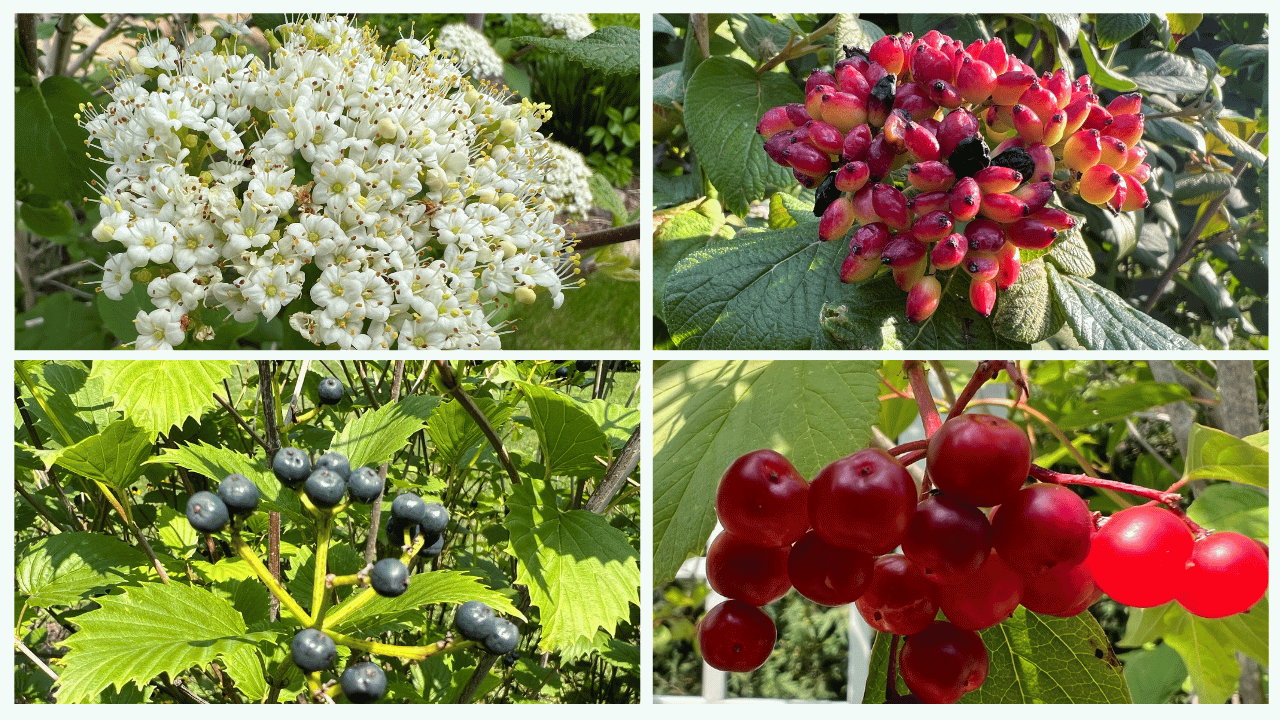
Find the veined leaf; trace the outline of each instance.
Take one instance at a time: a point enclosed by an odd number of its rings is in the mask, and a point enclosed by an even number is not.
[[[564,38],[544,38],[536,36],[525,36],[510,38],[513,44],[531,44],[551,53],[561,55],[571,60],[581,63],[589,69],[608,75],[638,75],[640,71],[640,44],[638,31],[624,26],[606,26],[579,40]]]
[[[67,448],[63,448],[57,456],[56,463],[66,470],[117,489],[126,488],[141,472],[141,464],[152,452],[154,435],[136,427],[130,419],[126,418],[113,423],[100,433],[86,438]]]
[[[434,396],[414,396],[404,398],[393,404],[387,404],[350,422],[338,433],[329,449],[342,453],[348,457],[352,468],[364,466],[376,467],[391,460],[397,452],[405,448],[407,440],[426,425],[432,410],[439,402],[439,398]]]
[[[440,403],[431,414],[427,424],[427,429],[436,453],[434,460],[448,466],[455,466],[462,461],[464,454],[484,438],[483,432],[458,401]],[[505,404],[499,406],[490,398],[474,397],[474,401],[479,409],[494,427],[502,426],[509,420],[514,410],[514,406]]]
[[[1184,401],[1190,398],[1190,392],[1182,385],[1151,382],[1141,382],[1133,384],[1102,389],[1077,406],[1065,416],[1058,420],[1058,426],[1065,430],[1083,428],[1091,425],[1111,423],[1125,418],[1135,413],[1165,404]]]
[[[1217,483],[1204,488],[1187,509],[1187,516],[1199,525],[1216,530],[1237,532],[1265,543],[1269,542],[1269,516],[1268,497],[1254,488],[1234,483]]]
[[[535,494],[536,479],[516,487],[508,500],[510,511],[506,524],[511,533],[510,551],[519,561],[516,581],[528,587],[532,604],[540,609],[542,624],[543,647],[560,648],[593,638],[598,629],[613,634],[618,624],[630,616],[629,604],[639,604],[640,575],[637,552],[620,530],[611,526],[603,516],[582,510],[563,510],[558,505],[555,493],[547,489]]]
[[[609,459],[611,446],[597,422],[576,401],[551,389],[523,382],[516,383],[526,395],[533,425],[537,432],[548,475],[567,475],[576,471],[603,472],[603,467],[597,457]]]
[[[140,582],[146,578],[149,561],[143,552],[109,536],[83,532],[57,534],[40,540],[25,548],[15,567],[15,580],[18,593],[31,606],[52,607],[73,605],[90,594],[125,584]]]
[[[1184,473],[1192,479],[1225,479],[1262,487],[1268,487],[1269,452],[1246,441],[1232,436],[1225,432],[1197,424],[1193,425],[1188,445],[1187,458]]]
[[[222,391],[221,380],[230,376],[234,363],[226,361],[162,361],[118,360],[95,362],[91,376],[104,378],[103,395],[114,397],[114,408],[121,411],[139,427],[151,433],[152,437],[159,433],[168,433],[172,427],[182,425],[188,417],[201,417],[204,411],[215,406],[213,394]]]
[[[1077,340],[1087,349],[1164,350],[1198,349],[1195,345],[1166,326],[1131,306],[1121,297],[1086,278],[1060,274],[1052,265],[1047,265],[1050,285],[1057,301],[1062,307]]]
[[[279,483],[264,460],[251,458],[233,449],[197,443],[173,448],[164,448],[159,456],[148,459],[146,463],[174,465],[205,476],[215,483],[232,474],[237,473],[246,476],[258,486],[261,498],[260,509],[267,511],[278,511],[297,524],[309,526],[314,522],[303,510],[295,492]]]
[[[168,585],[150,584],[126,589],[122,595],[99,597],[100,608],[77,618],[79,629],[62,643],[68,650],[56,692],[59,703],[73,703],[89,701],[106,688],[122,689],[131,681],[140,687],[162,673],[177,676],[193,666],[203,666],[220,657],[257,653],[256,642],[266,640],[265,636],[247,633],[243,618],[227,601],[207,591],[175,582]]]
[[[483,601],[497,612],[524,619],[524,615],[519,612],[505,595],[484,586],[477,577],[458,571],[439,570],[433,572],[410,575],[410,587],[402,595],[392,598],[378,596],[343,620],[335,629],[345,633],[368,624],[368,620],[376,618],[384,622],[398,617],[421,618],[424,606],[439,603],[452,603],[459,604],[472,600]],[[333,609],[342,608],[341,603]]]

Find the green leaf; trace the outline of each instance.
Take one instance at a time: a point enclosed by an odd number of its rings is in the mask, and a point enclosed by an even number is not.
[[[1065,322],[1061,309],[1051,301],[1051,294],[1043,261],[1035,260],[1022,266],[1016,283],[1002,292],[993,319],[993,325],[997,333],[1013,340],[1029,344],[1042,341],[1055,334]]]
[[[836,16],[837,25],[833,47],[854,47],[869,50],[873,43],[885,35],[884,31],[872,22],[858,18],[856,14],[850,13],[841,13]]]
[[[439,397],[423,395],[403,398],[395,403],[389,403],[348,423],[339,431],[329,449],[342,453],[348,457],[353,468],[363,466],[375,467],[391,460],[397,453],[405,448],[410,437],[425,426],[432,411],[439,402]]]
[[[465,453],[484,438],[483,432],[459,402],[450,401],[439,404],[432,413],[427,423],[427,430],[435,449],[434,461],[442,463],[446,467],[457,466]],[[509,420],[514,410],[512,405],[499,406],[489,398],[477,397],[473,401],[494,427],[500,427]]]
[[[1130,61],[1131,69],[1128,74],[1129,78],[1141,89],[1153,92],[1172,94],[1197,94],[1205,89],[1208,81],[1204,69],[1200,64],[1189,58],[1169,52],[1161,51],[1144,51],[1136,62]]]
[[[1133,350],[1172,350],[1199,349],[1195,345],[1166,326],[1131,306],[1121,297],[1086,278],[1061,275],[1049,264],[1048,269],[1050,286],[1058,303],[1062,306],[1075,337],[1086,349],[1097,350],[1110,349]]]
[[[641,413],[638,407],[632,408],[616,403],[612,403],[602,399],[595,399],[588,401],[575,399],[576,403],[586,412],[604,433],[611,447],[616,450],[621,448],[629,439],[636,426],[641,422]]]
[[[41,194],[34,194],[22,199],[20,210],[20,216],[24,224],[33,232],[46,238],[50,238],[65,234],[71,229],[74,223],[74,218],[65,203]]]
[[[1121,647],[1139,647],[1145,644],[1158,640],[1163,632],[1163,618],[1166,612],[1173,607],[1173,603],[1166,604],[1150,608],[1130,608],[1124,636],[1116,644]]]
[[[173,448],[164,448],[158,456],[150,459],[145,463],[173,465],[203,475],[215,482],[236,473],[246,476],[258,486],[261,498],[260,510],[280,512],[294,523],[309,527],[313,522],[312,518],[304,512],[295,491],[285,487],[276,479],[265,460],[252,458],[234,449],[198,443]]]
[[[615,226],[622,224],[628,216],[626,208],[622,200],[604,175],[596,172],[589,179],[588,184],[592,194],[592,199],[595,206],[607,211],[612,215]]]
[[[1136,413],[1169,403],[1187,401],[1191,396],[1190,391],[1181,385],[1152,382],[1139,382],[1117,387],[1101,389],[1085,398],[1068,413],[1056,421],[1057,426],[1065,430],[1078,429],[1094,425],[1111,423],[1122,420]]]
[[[1199,493],[1186,511],[1189,518],[1204,527],[1216,530],[1237,532],[1265,543],[1269,543],[1269,512],[1267,495],[1249,487],[1232,483],[1218,483],[1209,486]]]
[[[989,673],[981,687],[965,695],[960,702],[968,704],[989,703],[1053,704],[1066,703],[1131,703],[1121,664],[1111,650],[1106,635],[1093,617],[1087,612],[1069,619],[1038,615],[1019,607],[1010,619],[979,633],[989,655]],[[890,640],[888,634],[878,634],[874,646],[863,703],[881,703],[884,699]],[[899,676],[898,689],[904,695],[908,691]]]
[[[1230,628],[1224,619],[1207,619],[1196,617],[1175,605],[1164,616],[1163,642],[1177,651],[1186,665],[1195,692],[1202,704],[1220,704],[1225,702],[1235,690],[1239,674],[1239,667],[1235,657],[1237,644]]]
[[[535,481],[516,486],[507,500],[511,511],[505,523],[511,534],[510,552],[519,560],[516,582],[528,586],[531,603],[539,609],[542,623],[541,641],[544,647],[555,649],[593,638],[599,628],[612,635],[619,623],[629,620],[631,604],[639,605],[640,574],[638,553],[621,530],[611,526],[604,516],[581,510],[562,510],[553,491],[535,493]]]
[[[740,60],[728,57],[712,57],[701,63],[690,78],[685,93],[684,119],[690,141],[698,157],[700,165],[714,186],[720,191],[722,200],[733,213],[744,215],[751,201],[763,197],[770,187],[789,187],[795,183],[790,171],[774,163],[765,153],[755,126],[766,110],[786,103],[803,101],[803,94],[790,78],[780,73],[768,73],[758,76],[751,66]]]
[[[93,97],[85,87],[70,77],[48,77],[37,86],[22,87],[14,96],[15,141],[13,146],[15,167],[35,187],[36,191],[56,200],[68,200],[79,203],[86,195],[93,194],[89,183],[93,176],[93,165],[86,153],[87,131],[80,127],[75,115],[80,112],[80,104],[93,104]]]
[[[1216,118],[1206,122],[1209,132],[1227,145],[1235,157],[1242,159],[1257,168],[1262,168],[1267,162],[1267,156],[1224,127]]]
[[[113,423],[100,433],[61,450],[55,461],[59,466],[69,471],[119,490],[126,487],[141,474],[141,463],[152,453],[154,436],[136,427],[130,419],[123,419]]]
[[[1142,31],[1150,22],[1150,13],[1134,13],[1132,14],[1097,14],[1095,27],[1098,40],[1098,44],[1101,49],[1107,49],[1125,40]]]
[[[392,598],[378,596],[345,618],[333,629],[345,633],[368,625],[373,618],[383,623],[399,618],[405,618],[412,622],[422,623],[423,606],[440,603],[460,604],[472,600],[478,600],[486,603],[496,611],[517,618],[524,619],[524,615],[518,611],[506,596],[482,585],[480,579],[464,572],[445,570],[411,575],[409,588],[402,595]],[[333,609],[341,608],[344,604],[338,604]],[[353,596],[358,598],[364,591]]]
[[[655,587],[671,580],[686,557],[700,554],[715,524],[714,493],[724,469],[738,456],[764,447],[786,455],[804,477],[812,477],[822,466],[865,446],[878,415],[878,364],[870,361],[695,362],[671,361],[654,372],[653,442],[654,446],[653,546]]]
[[[149,561],[143,552],[109,536],[76,531],[43,538],[24,548],[15,566],[15,583],[19,594],[28,605],[42,607],[70,606],[89,596],[120,585],[137,583],[145,579]]]
[[[248,633],[242,617],[227,601],[203,589],[173,583],[168,585],[150,584],[126,589],[122,595],[99,597],[100,608],[78,617],[79,630],[62,643],[68,650],[57,687],[58,703],[75,703],[90,700],[99,692],[110,687],[122,690],[131,681],[140,687],[164,672],[174,678],[194,666],[204,666],[218,658],[257,653],[255,643],[266,638]]]
[[[1178,653],[1170,645],[1160,644],[1150,650],[1138,649],[1118,656],[1124,664],[1125,679],[1133,694],[1133,703],[1138,704],[1162,704],[1168,702],[1182,687],[1188,675],[1186,667]]]
[[[1137,88],[1136,83],[1102,63],[1097,56],[1097,53],[1083,31],[1078,34],[1078,43],[1085,61],[1087,69],[1095,86],[1101,87],[1122,92],[1127,92]]]
[[[115,399],[114,407],[154,437],[158,433],[168,433],[173,426],[181,426],[188,418],[200,418],[204,411],[215,406],[213,394],[223,392],[221,380],[230,376],[234,363],[227,361],[140,361],[96,361],[91,376],[104,379],[103,395]]]
[[[1169,27],[1171,33],[1180,38],[1191,34],[1200,25],[1203,20],[1203,14],[1197,13],[1168,13],[1166,17]]]
[[[1220,171],[1214,172],[1180,175],[1175,177],[1173,191],[1170,196],[1175,201],[1187,204],[1195,205],[1207,202],[1231,190],[1235,184],[1234,178],[1230,172]]]
[[[90,370],[87,364],[66,361],[40,364],[28,369],[51,412],[70,436],[73,444],[95,435],[120,416],[109,409],[110,404],[102,399],[102,382],[89,376]],[[64,439],[57,427],[46,414],[43,406],[33,400],[24,385],[23,390],[24,404],[34,420],[37,428],[46,434],[45,447],[63,447]]]
[[[1263,44],[1251,45],[1236,44],[1228,46],[1219,54],[1218,61],[1221,67],[1234,71],[1238,71],[1249,65],[1266,63],[1268,55],[1268,46]]]
[[[89,304],[81,301],[69,293],[59,292],[43,296],[31,310],[17,315],[15,323],[17,329],[16,350],[99,350],[109,346],[102,322]]]
[[[755,14],[744,13],[731,16],[730,28],[741,50],[754,60],[760,62],[773,58],[786,46],[793,35],[785,25],[770,22]]]
[[[1092,276],[1097,270],[1091,253],[1082,236],[1080,230],[1082,218],[1077,215],[1073,215],[1077,221],[1076,227],[1064,231],[1060,231],[1053,246],[1044,256],[1047,262],[1051,263],[1059,270],[1067,274],[1088,277]]]
[[[534,36],[523,36],[511,38],[511,42],[517,45],[530,44],[553,54],[559,55],[582,64],[588,69],[607,75],[638,75],[640,71],[640,50],[639,33],[636,29],[623,26],[606,26],[579,40],[564,38],[545,38]]]
[[[1266,488],[1268,484],[1268,473],[1269,451],[1216,429],[1196,424],[1191,430],[1184,473],[1192,479],[1225,479]]]
[[[571,398],[548,388],[524,382],[517,382],[527,399],[533,426],[537,433],[548,476],[572,474],[579,471],[601,473],[604,467],[596,457],[610,458],[609,443],[600,427],[592,417]]]

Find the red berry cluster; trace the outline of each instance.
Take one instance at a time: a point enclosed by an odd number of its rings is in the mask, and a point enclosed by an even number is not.
[[[1143,132],[1140,95],[1130,93],[1102,106],[1087,74],[1073,81],[1064,70],[1039,75],[1007,51],[1000,39],[964,44],[932,30],[917,40],[910,34],[882,37],[867,51],[845,49],[848,56],[829,71],[815,70],[806,81],[806,101],[768,109],[756,127],[772,160],[791,169],[802,186],[816,189],[820,239],[841,239],[858,223],[840,272],[845,283],[870,279],[883,264],[890,267],[897,285],[908,293],[906,316],[912,322],[922,321],[935,311],[942,291],[933,271],[962,267],[970,276],[970,303],[983,316],[992,313],[998,292],[1014,284],[1020,273],[1019,249],[1042,250],[1052,245],[1058,232],[1075,226],[1073,216],[1050,204],[1055,189],[1078,194],[1088,202],[1125,212],[1147,206],[1145,150],[1137,144]],[[905,193],[890,177],[891,171],[907,166]],[[989,154],[984,136],[1000,142]]]
[[[1026,431],[1005,419],[981,414],[961,414],[943,423],[926,444],[926,474],[936,489],[920,497],[914,481],[896,457],[878,448],[865,449],[827,465],[808,484],[785,457],[769,449],[741,456],[726,471],[717,490],[716,511],[724,530],[709,547],[706,563],[707,582],[728,599],[704,616],[698,627],[699,648],[708,664],[725,671],[748,671],[760,667],[772,652],[777,630],[760,607],[781,598],[792,587],[811,601],[832,607],[854,602],[865,621],[879,632],[907,636],[899,661],[904,682],[924,702],[953,702],[985,682],[989,658],[978,632],[1008,619],[1019,605],[1040,614],[1069,618],[1083,612],[1103,594],[1138,608],[1176,601],[1201,617],[1219,617],[1245,611],[1260,599],[1268,586],[1266,548],[1245,536],[1227,532],[1207,534],[1197,541],[1183,518],[1167,509],[1145,505],[1117,512],[1097,530],[1095,516],[1080,497],[1061,484],[1026,484],[1033,456]],[[940,609],[947,621],[935,620]]]

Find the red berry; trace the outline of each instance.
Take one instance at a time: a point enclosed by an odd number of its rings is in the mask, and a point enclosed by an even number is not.
[[[925,703],[940,704],[953,704],[967,693],[980,687],[987,677],[989,669],[989,657],[982,639],[974,632],[963,630],[949,622],[933,622],[928,628],[907,638],[898,661],[904,681],[908,688]]]
[[[1110,135],[1105,135],[1100,138],[1100,155],[1099,162],[1110,166],[1114,168],[1118,168],[1124,165],[1127,161],[1127,156],[1128,146],[1124,141]]]
[[[897,75],[903,68],[905,63],[905,52],[897,37],[885,35],[871,45],[869,54],[872,61],[882,66],[888,73]]]
[[[876,559],[870,585],[856,602],[858,611],[870,626],[881,632],[908,635],[921,631],[932,623],[938,611],[938,586],[926,577],[921,569],[901,554],[889,554]]]
[[[836,79],[831,73],[818,69],[814,69],[810,74],[806,80],[805,92],[806,96],[820,85],[833,86],[837,85]]]
[[[820,112],[822,120],[835,126],[842,133],[847,133],[855,127],[866,122],[867,113],[865,103],[863,99],[854,94],[836,91],[831,91],[823,94],[820,100]]]
[[[756,132],[767,139],[772,137],[781,131],[794,129],[795,125],[789,120],[785,107],[776,107],[767,111],[762,117],[756,127]]]
[[[937,211],[945,211],[949,209],[949,193],[944,191],[930,191],[921,193],[908,199],[908,209],[918,217]]]
[[[942,271],[951,269],[959,265],[963,260],[967,251],[967,241],[961,233],[952,233],[935,244],[932,250],[930,259],[935,268]]]
[[[862,161],[851,161],[842,166],[837,172],[834,181],[835,187],[843,193],[856,193],[869,181],[870,173],[868,166]]]
[[[960,142],[976,135],[979,129],[978,119],[966,109],[960,108],[946,115],[941,122],[936,135],[939,146],[939,153],[941,158],[949,158]]]
[[[857,127],[846,134],[842,150],[842,159],[846,161],[860,161],[865,158],[872,141],[872,136],[870,127],[864,124]]]
[[[1136,211],[1146,208],[1149,204],[1149,200],[1147,190],[1137,178],[1132,175],[1125,173],[1121,173],[1126,186],[1126,198],[1121,205],[1120,210],[1126,212]]]
[[[928,497],[919,503],[908,527],[907,534],[902,543],[903,554],[923,570],[925,576],[941,584],[955,583],[977,570],[987,558],[991,549],[991,526],[984,514],[974,506],[942,493]]]
[[[996,83],[997,75],[993,68],[984,61],[966,57],[962,62],[957,75],[957,88],[965,102],[976,105],[983,103],[990,97]]]
[[[1118,187],[1122,183],[1122,178],[1111,166],[1103,164],[1097,164],[1084,171],[1079,182],[1079,194],[1085,201],[1095,205],[1104,205],[1114,196]]]
[[[998,250],[1007,242],[1003,226],[986,218],[979,218],[973,220],[966,225],[964,233],[968,243],[968,249],[975,251],[993,252]]]
[[[999,75],[992,90],[992,102],[998,106],[1009,106],[1017,103],[1023,94],[1036,80],[1036,76],[1028,72],[1012,70]]]
[[[714,668],[728,672],[749,672],[762,666],[772,652],[776,639],[776,628],[769,616],[757,608],[737,600],[728,600],[711,609],[698,623],[697,632],[699,649],[705,661]]]
[[[1016,283],[1020,275],[1021,265],[1019,248],[1011,243],[1007,243],[996,252],[999,262],[999,269],[994,279],[998,291],[1007,289]]]
[[[935,160],[912,164],[908,169],[907,181],[915,188],[927,192],[949,190],[956,181],[955,174],[946,163]]]
[[[905,309],[905,313],[909,322],[916,323],[922,322],[930,317],[936,309],[941,298],[941,285],[935,276],[927,275],[917,280],[909,289]]]
[[[1022,603],[1024,607],[1035,613],[1060,617],[1072,617],[1084,611],[1103,594],[1094,581],[1087,562],[1074,565],[1058,565],[1034,577],[1024,577]]]
[[[1060,208],[1044,207],[1033,212],[1029,217],[1040,221],[1056,230],[1061,231],[1070,229],[1074,227],[1076,223],[1075,217]]]
[[[1142,97],[1140,93],[1129,93],[1114,98],[1105,108],[1114,116],[1138,113],[1141,111]]]
[[[983,194],[992,193],[1007,193],[1018,187],[1024,180],[1022,174],[1012,168],[992,165],[977,172],[972,176]]]
[[[921,161],[936,161],[940,159],[939,143],[933,132],[929,131],[926,127],[918,123],[907,123],[903,139],[906,149],[916,158]]]
[[[1261,599],[1268,586],[1268,558],[1261,545],[1248,537],[1234,532],[1217,532],[1197,540],[1176,598],[1179,603],[1191,613],[1203,618],[1220,618],[1246,611]]]
[[[1040,483],[1024,487],[1002,504],[993,524],[993,546],[1013,569],[1024,576],[1035,576],[1059,565],[1076,565],[1085,561],[1089,554],[1093,523],[1088,507],[1074,492],[1064,486]]]
[[[726,530],[747,538],[762,546],[789,546],[801,538],[808,530],[808,484],[786,457],[770,449],[761,449],[741,456],[728,467],[719,482],[715,503],[717,517]]]
[[[819,223],[819,238],[824,241],[841,238],[849,231],[855,220],[855,216],[852,201],[846,196],[842,195],[832,202],[823,213]]]
[[[1031,462],[1031,449],[1025,430],[1005,419],[985,414],[964,414],[948,419],[929,440],[927,452],[927,470],[937,489],[978,506],[988,507],[1000,504],[1011,498],[1027,479]]]
[[[869,448],[833,462],[820,471],[810,485],[809,502],[810,524],[824,541],[835,546],[861,550],[875,555],[890,552],[900,543],[915,505],[916,486],[910,476],[896,459],[879,449]]]
[[[1113,514],[1094,536],[1087,562],[1098,586],[1116,602],[1135,607],[1152,607],[1171,601],[1184,586],[1187,562],[1191,558],[1194,542],[1192,534],[1183,521],[1171,511],[1159,507],[1141,506],[1126,509]]]
[[[1144,116],[1141,112],[1133,114],[1119,114],[1114,116],[1112,125],[1107,129],[1106,133],[1121,140],[1128,146],[1133,146],[1141,139],[1144,129]]]
[[[1052,245],[1056,237],[1058,231],[1044,222],[1034,217],[1026,217],[1018,220],[1008,227],[1006,235],[1008,241],[1018,247],[1029,249],[1043,249]]]
[[[912,225],[905,195],[895,187],[891,185],[881,183],[872,186],[872,204],[877,215],[894,230],[907,230]]]
[[[999,267],[998,258],[994,252],[973,250],[971,249],[966,255],[962,265],[963,269],[971,276],[974,281],[992,281],[998,273]]]
[[[992,551],[977,571],[951,585],[939,586],[939,605],[949,621],[964,629],[978,631],[995,625],[1010,617],[1022,600],[1022,577],[1006,564],[997,552]]]
[[[976,181],[970,176],[957,181],[950,191],[949,200],[949,209],[954,219],[959,222],[969,221],[976,217],[980,209],[981,201],[981,191]]]
[[[1027,204],[1029,211],[1033,213],[1044,207],[1053,197],[1054,188],[1052,182],[1029,182],[1010,193]]]
[[[835,547],[826,543],[814,532],[811,531],[792,547],[788,563],[788,572],[791,583],[800,594],[813,602],[832,607],[848,604],[858,599],[870,585],[873,571],[874,559],[870,554],[856,550]]]
[[[994,280],[982,280],[978,278],[972,278],[969,290],[969,297],[971,305],[975,311],[984,316],[989,316],[993,310],[997,299],[997,286]]]
[[[1030,210],[1025,202],[1013,195],[1006,193],[985,193],[982,197],[979,213],[984,217],[1002,224],[1009,224],[1029,214]]]
[[[791,587],[787,573],[788,547],[762,547],[751,544],[749,539],[727,531],[719,534],[708,549],[706,559],[706,572],[708,583],[719,594],[757,606],[762,606],[781,598]]]

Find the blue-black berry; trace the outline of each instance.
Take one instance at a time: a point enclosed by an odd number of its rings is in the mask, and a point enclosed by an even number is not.
[[[295,488],[303,484],[311,473],[312,467],[310,459],[307,453],[296,447],[287,447],[278,451],[272,461],[273,472],[281,484],[291,488]]]
[[[450,517],[448,510],[442,505],[438,503],[430,503],[425,506],[419,523],[423,531],[427,533],[442,533],[447,527]]]
[[[330,508],[339,504],[345,495],[346,485],[342,477],[329,469],[321,468],[313,472],[306,481],[304,490],[307,496],[316,507],[323,508]]]
[[[291,643],[291,652],[293,660],[298,667],[307,672],[314,672],[323,670],[332,666],[336,658],[336,644],[332,638],[320,631],[312,628],[306,628],[299,631]]]
[[[229,521],[228,509],[224,501],[215,494],[208,491],[199,491],[191,496],[187,503],[186,514],[191,525],[196,529],[203,532],[216,532],[222,529]]]
[[[496,655],[502,655],[513,651],[519,643],[520,635],[515,625],[503,618],[495,618],[493,631],[483,642],[487,651]]]
[[[343,398],[345,394],[345,388],[342,383],[333,377],[328,377],[321,380],[318,387],[318,392],[319,400],[321,405],[334,405],[340,402]]]
[[[387,597],[395,597],[401,595],[409,588],[409,571],[403,562],[396,558],[384,558],[376,563],[370,571],[370,582],[375,591],[380,595]]]
[[[486,604],[480,601],[468,601],[460,606],[456,612],[454,623],[455,629],[466,639],[476,641],[482,641],[494,631],[496,617],[493,610]]]
[[[351,471],[349,460],[346,456],[340,453],[331,451],[323,454],[316,460],[315,469],[328,469],[339,475],[345,483]]]
[[[352,499],[360,502],[369,503],[376,499],[383,490],[384,483],[378,472],[368,467],[360,467],[351,471],[347,478],[347,490]]]
[[[444,538],[443,534],[426,534],[422,548],[419,554],[425,557],[436,557],[442,553],[444,545]]]
[[[220,484],[218,488],[218,495],[232,514],[248,514],[256,510],[260,497],[259,489],[255,483],[243,475],[239,474],[233,474],[226,477]]]
[[[364,662],[349,666],[342,673],[340,681],[344,694],[351,703],[358,704],[366,704],[376,702],[385,694],[387,687],[387,682],[385,673],[379,666],[370,662]]]
[[[388,543],[396,547],[402,547],[416,540],[420,532],[420,527],[417,521],[397,517],[393,515],[386,520],[385,530]],[[404,536],[408,530],[408,539]]]

